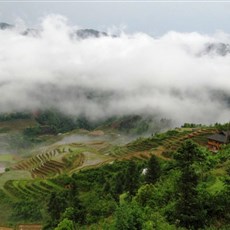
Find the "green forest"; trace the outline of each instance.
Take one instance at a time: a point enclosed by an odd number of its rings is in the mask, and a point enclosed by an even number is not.
[[[43,153],[39,149],[50,143],[51,137],[57,138],[58,132],[79,132],[79,127],[72,125],[80,120],[73,120],[62,117],[56,117],[49,113],[42,113],[39,117],[35,117],[33,125],[25,126],[23,130],[17,131],[17,135],[26,138],[30,137],[33,144],[29,146],[21,146],[22,150],[32,151],[36,148],[37,152],[26,156],[8,166],[0,176],[0,208],[0,226],[7,226],[13,229],[19,224],[40,224],[44,230],[81,230],[92,229],[115,230],[188,229],[219,229],[226,230],[230,228],[230,144],[225,145],[217,152],[209,151],[207,147],[207,136],[220,130],[227,129],[227,125],[216,124],[212,126],[206,126],[191,124],[186,124],[181,128],[170,130],[166,132],[153,134],[148,137],[140,137],[125,144],[120,145],[107,141],[100,141],[64,144],[53,144],[49,146],[50,150]],[[51,123],[56,133],[49,133],[49,142],[33,142],[34,139],[44,137],[47,133],[30,133],[38,127],[47,126],[51,127]],[[98,130],[93,126],[87,131],[82,122],[81,130],[84,126],[86,135],[90,136],[90,130]],[[20,114],[19,120],[32,119],[29,115],[24,117]],[[104,132],[109,132],[108,121],[104,127]],[[15,135],[15,130],[7,133],[7,135]],[[96,164],[90,164],[93,158]],[[71,133],[66,133],[66,138]]]

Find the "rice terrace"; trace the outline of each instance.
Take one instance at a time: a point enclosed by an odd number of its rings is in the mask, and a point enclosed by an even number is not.
[[[81,128],[72,130],[68,132],[55,134],[35,134],[32,138],[28,138],[28,132],[36,131],[39,119],[32,117],[28,120],[19,119],[20,124],[20,128],[11,124],[15,124],[16,120],[0,122],[1,128],[10,127],[12,128],[6,132],[2,132],[2,138],[5,138],[7,145],[5,152],[0,155],[0,163],[2,168],[2,172],[0,178],[0,187],[3,198],[1,205],[5,208],[0,211],[1,220],[0,225],[5,227],[9,220],[16,229],[42,229],[43,220],[41,216],[36,220],[37,209],[34,217],[30,217],[33,208],[29,206],[28,214],[26,210],[22,211],[20,207],[29,204],[20,204],[26,201],[31,205],[38,205],[36,201],[43,200],[39,205],[47,205],[48,200],[55,194],[71,191],[73,186],[77,186],[79,190],[79,199],[86,203],[91,190],[85,190],[91,184],[84,179],[91,180],[87,175],[98,171],[102,181],[97,183],[107,186],[107,179],[113,175],[121,175],[114,172],[110,172],[110,167],[120,167],[119,165],[135,162],[137,168],[140,172],[138,177],[141,176],[141,171],[148,166],[148,162],[154,155],[161,165],[173,164],[175,152],[180,148],[184,141],[191,140],[199,146],[208,151],[208,137],[214,133],[217,133],[220,127],[216,126],[211,127],[198,125],[188,125],[146,137],[131,137],[127,132],[119,131],[119,127],[114,128],[114,123],[120,122],[122,125],[122,119],[114,121],[110,123],[90,131]],[[212,193],[221,191],[224,187],[224,183],[222,178],[226,175],[229,161],[227,161],[222,164],[218,164],[211,170],[205,173],[210,180],[202,182],[207,185],[207,191]],[[109,174],[105,177],[100,172],[103,168],[107,168]],[[12,142],[16,136],[22,141],[19,143]],[[14,219],[11,213],[18,212],[18,219]],[[209,152],[210,156],[217,157],[217,153]],[[18,145],[16,150],[15,144]]]

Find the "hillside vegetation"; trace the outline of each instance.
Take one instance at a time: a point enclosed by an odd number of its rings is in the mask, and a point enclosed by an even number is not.
[[[227,129],[227,125],[217,124],[211,127],[205,127],[201,125],[187,124],[183,127],[160,133],[153,133],[147,137],[135,137],[144,123],[149,127],[153,127],[153,120],[136,116],[109,119],[103,122],[93,123],[84,118],[76,118],[68,117],[51,110],[31,115],[25,114],[25,118],[20,114],[3,116],[0,122],[1,136],[1,143],[0,165],[4,171],[0,175],[0,225],[13,228],[19,224],[39,224],[44,229],[56,230],[67,229],[109,229],[113,230],[144,229],[230,229],[230,189],[230,145],[226,145],[216,153],[211,152],[206,148],[208,136],[220,129]],[[13,126],[20,121],[20,128]],[[148,133],[150,128],[143,128],[142,133],[144,129]],[[136,134],[126,139],[130,133]]]

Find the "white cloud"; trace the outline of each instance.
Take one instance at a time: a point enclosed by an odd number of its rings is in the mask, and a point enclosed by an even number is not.
[[[222,42],[229,43],[229,35],[221,32],[211,36],[194,33],[179,33],[171,31],[161,37],[154,38],[142,33],[133,34],[131,35],[123,33],[118,37],[110,37],[90,38],[82,40],[74,38],[69,35],[74,33],[74,28],[68,26],[67,21],[63,16],[51,15],[41,21],[41,30],[39,36],[24,36],[16,30],[0,30],[0,88],[1,92],[0,105],[0,112],[4,112],[16,110],[46,108],[50,106],[56,107],[68,113],[76,114],[85,113],[91,118],[95,118],[119,114],[142,113],[160,113],[162,117],[171,118],[177,122],[221,122],[229,120],[230,107],[226,100],[230,91],[230,55],[221,56],[214,51],[206,54],[205,47],[209,44],[214,44]]]

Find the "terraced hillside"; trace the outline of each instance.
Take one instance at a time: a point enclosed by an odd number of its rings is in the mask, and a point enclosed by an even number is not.
[[[0,186],[7,196],[14,201],[34,198],[41,199],[48,196],[53,192],[60,191],[67,186],[54,179],[59,175],[71,175],[76,172],[87,169],[94,168],[117,161],[124,161],[134,159],[146,160],[154,155],[165,160],[170,160],[172,156],[167,152],[173,152],[179,147],[184,140],[191,139],[200,144],[205,146],[207,141],[207,136],[216,131],[214,128],[197,128],[195,129],[183,129],[171,130],[167,132],[146,138],[139,138],[127,144],[120,145],[116,145],[102,134],[100,138],[84,141],[76,141],[68,143],[56,142],[41,148],[37,148],[32,151],[30,157],[27,157],[15,163],[16,159],[14,158],[9,169],[10,171],[0,175]],[[84,139],[89,133],[85,132],[83,135]],[[63,138],[67,137],[71,134],[65,134]],[[14,176],[18,173],[18,177]]]
[[[71,173],[80,169],[96,166],[119,159],[120,160],[133,159],[131,158],[145,159],[149,158],[153,154],[166,160],[171,158],[164,153],[174,151],[181,145],[184,140],[188,139],[192,139],[200,144],[206,144],[206,137],[212,133],[216,132],[216,130],[212,128],[205,128],[201,129],[182,129],[166,134],[157,135],[149,138],[140,138],[135,141],[122,146],[115,146],[105,141],[93,141],[85,143],[73,143],[66,145],[62,145],[51,147],[47,150],[36,154],[32,157],[18,163],[11,168],[14,170],[25,170],[30,172],[33,178],[42,178],[53,177],[64,172],[69,172]]]
[[[58,148],[59,149],[55,149],[41,153],[35,155],[27,160],[24,160],[18,163],[14,166],[13,165],[12,169],[21,170],[25,170],[30,171],[33,177],[39,177],[43,178],[47,176],[52,175],[60,174],[65,167],[65,165],[61,162],[54,160],[56,157],[64,153],[65,153],[65,151],[61,152],[62,151]]]
[[[81,143],[73,143],[66,145],[53,145],[47,149],[43,150],[40,152],[36,153],[31,157],[27,159],[21,161],[12,166],[10,170],[20,170],[29,171],[33,178],[45,178],[54,177],[63,173],[71,173],[76,170],[91,166],[97,165],[102,162],[108,161],[108,159],[112,160],[111,156],[109,156],[103,153],[103,150],[109,148],[110,144],[104,141],[93,141],[95,142]]]
[[[110,150],[110,154],[117,157],[122,160],[135,158],[139,159],[143,159],[150,158],[152,154],[165,160],[170,160],[171,157],[166,153],[176,151],[185,140],[189,139],[193,140],[199,144],[206,146],[207,142],[207,137],[211,134],[216,132],[217,130],[213,128],[200,128],[198,129],[181,129],[177,132],[172,135],[168,136],[154,137],[146,139],[141,139],[122,147],[115,147]]]
[[[14,197],[22,199],[33,197],[43,197],[53,192],[54,191],[60,190],[61,188],[60,186],[54,183],[50,180],[39,180],[35,179],[37,180],[10,180],[5,183],[4,188],[6,191]]]

